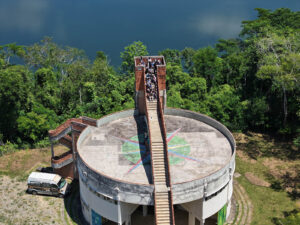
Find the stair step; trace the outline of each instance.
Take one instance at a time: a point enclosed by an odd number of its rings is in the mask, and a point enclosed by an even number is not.
[[[158,159],[164,159],[164,152],[160,151],[154,151],[153,150],[152,155],[153,160]]]
[[[152,150],[152,155],[155,156],[160,156],[160,155],[164,156],[164,152],[165,153],[163,149],[156,149]]]
[[[159,225],[163,222],[167,223],[168,222],[170,221],[170,215],[166,214],[167,215],[158,216],[157,214],[157,218],[158,224]]]
[[[169,209],[169,202],[165,201],[166,202],[159,202],[158,200],[154,201],[156,202],[156,208],[161,209]]]
[[[157,217],[164,218],[169,218],[169,210],[166,211],[165,209],[165,211],[161,210],[157,210],[156,213]]]
[[[156,207],[157,210],[161,212],[167,212],[168,213],[170,211],[168,205],[167,207],[163,206],[165,207]]]
[[[154,169],[154,172],[159,171],[165,171],[166,167],[163,165],[158,165],[160,166],[156,165],[153,165]]]
[[[166,207],[164,206],[169,205],[169,201],[166,199],[156,199],[155,202],[156,202],[156,206],[159,207]]]
[[[152,160],[154,164],[164,164],[165,166],[165,162],[164,157],[163,155],[156,154],[158,155],[154,154],[152,156]]]
[[[170,225],[171,224],[170,221],[163,221],[157,220],[157,224],[162,225]]]
[[[168,221],[170,218],[170,216],[168,212],[166,212],[162,214],[159,214],[157,211],[156,215],[158,220],[159,219],[161,221]]]
[[[155,198],[158,199],[166,199],[164,200],[168,199],[168,192],[155,192],[154,195],[155,193]],[[168,202],[168,201],[169,200],[165,201]]]
[[[165,177],[161,178],[163,177],[155,177],[154,180],[155,180],[155,184],[166,184],[166,178]]]
[[[169,205],[169,203],[168,199],[165,199],[161,198],[163,199],[157,198],[155,198],[156,206],[159,207],[166,207],[164,206]]]
[[[155,149],[153,150],[152,148],[152,155],[155,156],[162,155],[163,159],[164,157],[163,158],[164,155],[164,150],[162,149]]]
[[[154,181],[155,179],[155,184],[166,184],[166,179],[164,178],[155,178]]]
[[[156,204],[156,207],[160,207],[158,208],[162,207],[166,207],[166,205],[168,209],[169,205],[169,201],[165,200],[167,199],[161,199],[159,202],[159,199],[157,199],[155,200]]]
[[[152,156],[153,160],[159,159],[163,159],[164,160],[165,159],[164,154],[164,152],[162,151],[152,151]]]
[[[159,164],[157,163],[153,163],[154,170],[155,172],[158,171],[165,171],[165,167],[166,168],[164,164],[163,163]]]
[[[166,179],[166,178],[165,174],[155,174],[155,177],[154,177],[156,181],[161,180],[165,181]]]
[[[153,161],[157,159],[164,159],[165,158],[163,152],[154,152],[156,151],[152,152],[152,157]]]
[[[157,209],[156,213],[157,217],[163,218],[161,217],[169,218],[169,215],[170,211],[168,207],[164,207],[166,208],[155,208]]]

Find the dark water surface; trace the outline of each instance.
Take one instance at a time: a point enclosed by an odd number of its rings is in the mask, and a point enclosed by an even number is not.
[[[286,6],[294,11],[300,10],[300,0],[171,0],[154,0],[150,1],[140,0],[8,0],[0,0],[0,45],[14,42],[24,45],[29,45],[39,41],[45,36],[52,36],[55,42],[85,50],[90,59],[94,59],[97,50],[102,50],[108,55],[113,65],[118,65],[120,61],[120,53],[125,46],[137,40],[144,42],[147,46],[150,53],[155,55],[159,51],[166,48],[175,48],[180,50],[186,47],[200,48],[209,45],[214,45],[218,39],[236,37],[240,31],[241,21],[255,19],[257,15],[253,8],[261,8],[274,9]]]

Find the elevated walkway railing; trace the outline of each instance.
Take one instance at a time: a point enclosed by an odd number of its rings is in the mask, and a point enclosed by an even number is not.
[[[49,132],[49,136],[51,141],[55,141],[65,137],[68,133],[72,131],[72,125],[74,130],[81,132],[87,125],[94,126],[98,125],[97,124],[97,120],[87,117],[81,117],[79,118],[73,118],[69,119],[65,122],[56,128],[57,129],[51,130]]]

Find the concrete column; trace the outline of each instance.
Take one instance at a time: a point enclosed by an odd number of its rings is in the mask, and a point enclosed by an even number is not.
[[[205,179],[204,185],[203,194],[204,192],[202,201],[201,214],[200,225],[204,225],[205,222],[204,215],[205,199],[207,196],[207,183]]]
[[[76,147],[77,138],[76,137],[75,131],[72,130],[71,134],[72,140],[72,147],[73,163],[73,168],[74,178],[78,178],[77,164],[76,153],[75,151]]]
[[[117,202],[118,216],[118,224],[121,225],[122,225],[121,211],[121,207],[119,199],[120,199],[119,196],[119,190],[120,189],[116,188],[117,192]]]
[[[205,219],[201,219],[200,221],[200,225],[204,225],[205,223]]]
[[[231,208],[231,202],[230,200],[227,204],[227,210],[226,214],[226,218],[227,220],[230,214]]]
[[[131,216],[129,216],[125,224],[126,225],[131,225]]]
[[[51,142],[51,151],[52,159],[54,156],[54,147],[52,141]]]
[[[195,225],[195,216],[190,212],[189,211],[188,221],[188,225]]]
[[[229,174],[229,181],[227,187],[227,202],[231,201],[230,200],[229,195],[229,188],[232,177],[232,168],[229,168],[228,172]]]
[[[144,217],[147,216],[148,212],[148,206],[147,205],[143,205],[143,215]]]

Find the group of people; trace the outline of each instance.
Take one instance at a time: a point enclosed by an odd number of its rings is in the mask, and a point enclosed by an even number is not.
[[[145,66],[146,65],[146,70],[153,70],[154,72],[155,73],[156,73],[157,67],[157,65],[161,65],[161,60],[159,59],[154,59],[152,62],[152,60],[149,56],[146,64],[145,62],[143,59],[143,57],[140,57],[140,61],[139,65]]]
[[[149,73],[149,71],[146,75],[146,96],[149,101],[152,101],[157,99],[157,81],[155,73]]]
[[[146,72],[145,70],[146,78],[146,96],[149,101],[152,101],[157,100],[157,76],[156,78],[157,70],[157,65],[160,65],[161,63],[160,59],[156,59],[152,61],[152,60],[149,56],[146,66]],[[145,65],[145,63],[141,56],[141,64],[144,65]]]

